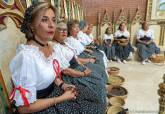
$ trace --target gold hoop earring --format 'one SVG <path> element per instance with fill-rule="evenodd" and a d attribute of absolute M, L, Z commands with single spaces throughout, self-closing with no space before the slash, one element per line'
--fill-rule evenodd
<path fill-rule="evenodd" d="M 33 33 L 35 30 L 34 28 L 31 29 Z"/>

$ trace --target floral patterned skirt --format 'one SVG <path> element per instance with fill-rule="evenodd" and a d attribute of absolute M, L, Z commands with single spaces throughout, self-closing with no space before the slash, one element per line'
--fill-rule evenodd
<path fill-rule="evenodd" d="M 104 114 L 105 112 L 105 106 L 98 101 L 95 97 L 95 94 L 88 89 L 87 87 L 83 86 L 76 86 L 78 91 L 78 95 L 76 99 L 75 100 L 65 101 L 57 104 L 46 109 L 39 112 L 33 113 L 34 114 Z M 55 86 L 53 91 L 51 93 L 47 98 L 50 98 L 59 96 L 63 94 L 65 92 L 62 89 L 57 86 Z"/>

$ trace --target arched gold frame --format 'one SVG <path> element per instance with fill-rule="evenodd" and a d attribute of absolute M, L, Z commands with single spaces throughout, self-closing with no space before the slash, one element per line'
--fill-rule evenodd
<path fill-rule="evenodd" d="M 0 3 L 0 16 L 1 14 L 0 23 L 0 30 L 4 29 L 6 27 L 3 21 L 5 17 L 10 17 L 15 23 L 17 27 L 20 27 L 21 22 L 22 23 L 25 10 L 25 8 L 31 5 L 32 4 L 32 0 L 24 0 L 25 5 L 22 4 L 21 0 L 14 0 L 9 4 L 8 5 L 5 1 L 1 0 Z M 51 5 L 56 5 L 56 7 L 57 5 L 58 21 L 62 19 L 66 20 L 75 19 L 81 20 L 84 19 L 84 13 L 82 9 L 78 3 L 77 1 L 73 0 L 51 0 L 49 1 L 53 4 Z M 14 7 L 15 6 L 17 7 Z"/>
<path fill-rule="evenodd" d="M 160 25 L 160 33 L 159 44 L 160 46 L 164 46 L 165 44 L 165 16 L 164 16 L 160 18 L 159 16 L 156 16 L 157 10 L 155 8 L 156 5 L 158 0 L 157 1 L 155 0 L 148 0 L 147 7 L 147 9 L 146 20 L 150 22 L 150 24 L 153 24 L 158 25 L 156 24 Z M 165 11 L 163 12 L 164 14 L 165 15 Z"/>
<path fill-rule="evenodd" d="M 165 21 L 165 11 L 159 11 L 157 7 L 158 5 L 159 0 L 148 0 L 147 6 L 147 10 L 146 19 L 148 21 Z M 161 15 L 157 15 L 161 12 L 162 16 Z"/>
<path fill-rule="evenodd" d="M 108 12 L 107 13 L 107 9 L 105 9 L 102 19 L 101 17 L 101 13 L 98 13 L 98 19 L 97 32 L 97 39 L 99 39 L 101 44 L 102 44 L 102 38 L 101 34 L 102 28 L 103 27 L 106 25 L 110 27 L 111 27 L 112 31 L 113 30 L 112 21 L 110 20 L 110 16 Z"/>

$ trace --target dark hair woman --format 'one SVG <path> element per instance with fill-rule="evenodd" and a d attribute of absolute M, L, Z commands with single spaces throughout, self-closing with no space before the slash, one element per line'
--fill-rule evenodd
<path fill-rule="evenodd" d="M 113 43 L 113 39 L 114 40 L 112 32 L 110 27 L 107 27 L 105 33 L 103 37 L 103 49 L 109 61 L 115 60 L 115 47 Z"/>
<path fill-rule="evenodd" d="M 153 32 L 149 27 L 147 22 L 143 22 L 142 24 L 142 28 L 138 31 L 137 36 L 137 41 L 136 46 L 138 50 L 138 52 L 142 61 L 143 66 L 145 64 L 147 63 L 145 62 L 152 62 L 148 59 L 153 56 L 154 57 L 155 55 L 160 53 L 160 49 L 158 48 L 154 42 L 154 34 Z"/>
<path fill-rule="evenodd" d="M 63 74 L 63 80 L 71 84 L 74 84 L 79 90 L 79 95 L 78 95 L 76 100 L 79 99 L 77 106 L 80 107 L 79 111 L 84 113 L 86 114 L 85 112 L 89 112 L 87 114 L 91 113 L 92 114 L 102 114 L 104 111 L 106 104 L 106 95 L 105 86 L 106 82 L 105 78 L 107 78 L 107 76 L 104 69 L 98 65 L 91 63 L 89 63 L 82 65 L 82 63 L 76 55 L 75 50 L 69 45 L 65 42 L 65 41 L 67 37 L 67 27 L 66 23 L 62 23 L 64 22 L 57 24 L 57 28 L 55 33 L 55 37 L 53 39 L 53 43 L 56 57 L 61 65 L 60 64 Z"/>
<path fill-rule="evenodd" d="M 33 5 L 27 8 L 21 30 L 25 35 L 28 43 L 19 45 L 16 55 L 11 62 L 9 67 L 12 75 L 12 79 L 15 87 L 11 97 L 16 102 L 15 104 L 18 109 L 19 113 L 24 113 L 47 114 L 68 114 L 74 112 L 76 114 L 75 110 L 70 111 L 73 109 L 71 105 L 66 105 L 66 101 L 76 99 L 76 92 L 74 88 L 64 92 L 61 88 L 63 88 L 66 84 L 59 78 L 59 74 L 54 72 L 53 65 L 54 58 L 53 54 L 54 52 L 49 40 L 53 38 L 55 31 L 56 23 L 55 25 L 56 17 L 56 12 L 55 8 L 46 2 L 42 2 Z M 63 107 L 63 109 L 60 108 Z"/>
<path fill-rule="evenodd" d="M 134 50 L 131 45 L 129 41 L 131 40 L 129 40 L 130 36 L 130 33 L 127 31 L 125 23 L 124 22 L 120 24 L 119 27 L 119 28 L 115 33 L 114 39 L 116 43 L 115 46 L 115 50 L 117 51 L 115 51 L 117 59 L 117 60 L 120 64 L 122 60 L 123 63 L 126 63 L 129 56 L 131 57 L 132 56 L 132 52 L 134 52 Z"/>

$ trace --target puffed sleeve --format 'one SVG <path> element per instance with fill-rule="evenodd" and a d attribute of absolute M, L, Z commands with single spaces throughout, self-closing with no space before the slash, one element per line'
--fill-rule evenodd
<path fill-rule="evenodd" d="M 107 39 L 106 34 L 104 34 L 103 37 L 104 40 Z"/>
<path fill-rule="evenodd" d="M 69 67 L 70 66 L 69 62 L 65 59 L 66 58 L 61 55 L 63 54 L 57 53 L 54 54 L 54 59 L 57 60 L 60 66 L 61 71 Z"/>
<path fill-rule="evenodd" d="M 32 103 L 36 101 L 36 90 L 37 76 L 35 68 L 35 63 L 33 58 L 32 55 L 31 55 L 26 52 L 19 52 L 13 59 L 10 64 L 9 67 L 10 71 L 12 75 L 12 79 L 15 86 L 15 88 L 21 87 L 22 88 L 27 90 L 28 92 L 25 93 L 25 95 L 29 103 Z M 16 89 L 16 91 L 13 100 L 17 101 L 15 105 L 18 106 L 25 105 L 24 102 L 23 98 L 22 100 L 22 95 L 20 91 L 21 90 Z"/>
<path fill-rule="evenodd" d="M 114 38 L 117 39 L 117 37 L 120 37 L 120 33 L 118 29 L 114 34 Z"/>
<path fill-rule="evenodd" d="M 130 37 L 130 34 L 127 30 L 126 35 L 126 37 Z"/>
<path fill-rule="evenodd" d="M 53 46 L 55 47 L 53 47 L 55 51 L 53 54 L 53 58 L 57 60 L 59 62 L 61 70 L 63 70 L 69 67 L 70 66 L 69 61 L 68 62 L 64 56 L 63 58 L 63 55 L 61 51 L 60 46 L 56 45 Z"/>
<path fill-rule="evenodd" d="M 139 39 L 141 38 L 140 30 L 139 29 L 136 35 L 136 38 Z"/>

